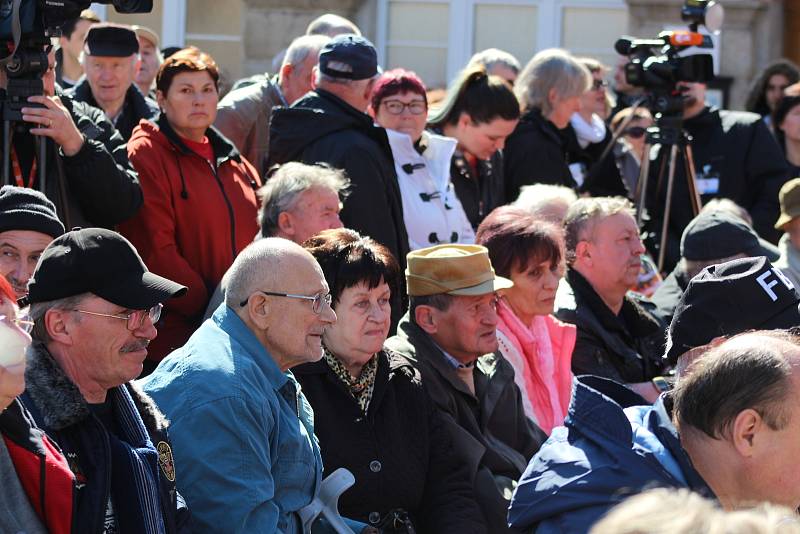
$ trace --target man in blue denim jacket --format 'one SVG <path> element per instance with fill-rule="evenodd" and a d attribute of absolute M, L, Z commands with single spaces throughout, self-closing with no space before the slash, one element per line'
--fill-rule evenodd
<path fill-rule="evenodd" d="M 292 241 L 268 237 L 253 243 L 240 253 L 230 269 L 225 303 L 197 330 L 185 345 L 167 357 L 143 384 L 171 421 L 170 432 L 175 444 L 175 471 L 180 473 L 179 489 L 197 511 L 193 516 L 197 531 L 227 533 L 296 533 L 302 531 L 297 511 L 311 503 L 321 483 L 322 464 L 318 443 L 313 431 L 313 413 L 289 368 L 322 358 L 321 337 L 325 328 L 336 322 L 324 276 L 313 257 Z"/>

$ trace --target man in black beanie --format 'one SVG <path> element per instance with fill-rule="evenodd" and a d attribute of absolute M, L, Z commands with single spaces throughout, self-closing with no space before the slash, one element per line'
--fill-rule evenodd
<path fill-rule="evenodd" d="M 27 295 L 27 284 L 44 249 L 57 237 L 64 233 L 65 227 L 56 214 L 55 206 L 44 194 L 32 189 L 13 186 L 4 186 L 0 191 L 0 272 L 10 283 L 18 298 Z"/>

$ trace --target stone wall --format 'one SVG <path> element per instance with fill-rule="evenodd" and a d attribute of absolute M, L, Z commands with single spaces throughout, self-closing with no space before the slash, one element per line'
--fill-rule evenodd
<path fill-rule="evenodd" d="M 725 21 L 721 34 L 719 75 L 733 78 L 730 94 L 730 108 L 735 109 L 742 109 L 747 95 L 749 85 L 766 63 L 782 55 L 783 13 L 783 2 L 764 0 L 726 0 L 721 3 L 725 9 Z M 627 0 L 630 8 L 630 34 L 642 37 L 654 37 L 663 29 L 664 25 L 686 25 L 680 19 L 680 9 L 684 0 Z"/>
<path fill-rule="evenodd" d="M 271 71 L 272 58 L 289 45 L 294 38 L 303 34 L 308 24 L 315 18 L 325 13 L 335 13 L 354 21 L 368 38 L 374 39 L 376 15 L 376 0 L 245 0 L 245 5 L 242 35 L 244 39 L 244 70 L 246 75 Z"/>

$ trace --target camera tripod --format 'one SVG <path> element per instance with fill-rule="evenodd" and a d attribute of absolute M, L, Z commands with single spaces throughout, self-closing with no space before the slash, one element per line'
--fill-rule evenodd
<path fill-rule="evenodd" d="M 701 208 L 701 203 L 695 180 L 696 175 L 693 158 L 691 143 L 691 137 L 682 129 L 682 117 L 661 115 L 657 120 L 655 126 L 648 129 L 644 153 L 641 164 L 639 177 L 637 183 L 635 197 L 637 201 L 636 216 L 637 224 L 641 229 L 643 220 L 649 179 L 651 147 L 656 144 L 660 145 L 662 150 L 668 150 L 669 158 L 662 158 L 658 173 L 656 194 L 662 190 L 665 173 L 667 178 L 666 188 L 666 197 L 660 239 L 660 243 L 657 267 L 659 272 L 663 271 L 667 242 L 678 153 L 680 152 L 685 166 L 685 172 L 690 200 L 694 216 L 698 215 Z"/>

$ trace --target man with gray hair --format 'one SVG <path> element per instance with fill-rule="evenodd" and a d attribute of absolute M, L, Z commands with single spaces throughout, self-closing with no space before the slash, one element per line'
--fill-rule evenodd
<path fill-rule="evenodd" d="M 468 63 L 467 68 L 477 65 L 482 65 L 486 70 L 489 75 L 495 75 L 505 79 L 512 88 L 521 69 L 519 61 L 510 53 L 496 48 L 490 48 L 475 53 L 470 59 Z"/>
<path fill-rule="evenodd" d="M 193 517 L 196 529 L 207 533 L 300 532 L 299 510 L 313 501 L 322 479 L 322 460 L 313 427 L 313 412 L 289 368 L 322 359 L 322 332 L 336 321 L 325 276 L 314 258 L 300 246 L 285 239 L 265 238 L 252 243 L 239 254 L 229 270 L 225 301 L 208 321 L 204 322 L 183 347 L 170 354 L 143 383 L 143 388 L 152 396 L 171 421 L 170 434 L 175 444 L 175 461 L 180 470 L 179 489 L 195 509 Z"/>
<path fill-rule="evenodd" d="M 319 51 L 330 38 L 322 35 L 307 35 L 296 38 L 289 47 L 284 58 L 278 74 L 271 77 L 264 75 L 259 77 L 257 82 L 235 89 L 226 95 L 218 104 L 217 116 L 214 124 L 258 170 L 261 177 L 266 173 L 269 144 L 269 122 L 273 107 L 279 106 L 290 106 L 312 88 L 313 71 L 318 59 Z"/>
<path fill-rule="evenodd" d="M 559 319 L 577 325 L 577 338 L 572 359 L 572 370 L 576 375 L 587 374 L 602 376 L 626 385 L 651 402 L 668 386 L 660 375 L 665 368 L 661 354 L 663 343 L 664 325 L 642 306 L 641 298 L 628 290 L 636 284 L 641 265 L 641 255 L 645 252 L 630 202 L 620 197 L 579 198 L 568 210 L 565 222 L 566 257 L 568 265 L 565 281 L 560 285 L 556 297 L 555 314 Z"/>
<path fill-rule="evenodd" d="M 351 34 L 336 36 L 326 44 L 320 53 L 314 89 L 290 108 L 277 108 L 273 113 L 270 128 L 269 162 L 282 164 L 291 161 L 300 161 L 311 164 L 324 163 L 344 171 L 352 183 L 352 189 L 342 208 L 341 218 L 344 225 L 374 239 L 388 248 L 403 267 L 409 247 L 404 223 L 400 190 L 395 172 L 393 157 L 385 130 L 375 125 L 372 118 L 365 113 L 370 100 L 371 91 L 379 71 L 376 51 L 370 40 Z"/>
<path fill-rule="evenodd" d="M 356 24 L 346 18 L 336 14 L 330 13 L 326 13 L 311 21 L 306 30 L 306 35 L 324 35 L 332 38 L 341 34 L 347 34 L 362 35 Z"/>
<path fill-rule="evenodd" d="M 262 202 L 259 218 L 262 237 L 281 237 L 301 244 L 307 239 L 326 229 L 340 228 L 343 226 L 339 216 L 341 205 L 340 199 L 349 185 L 349 181 L 342 171 L 319 165 L 308 165 L 297 162 L 289 162 L 279 167 L 259 191 Z"/>

